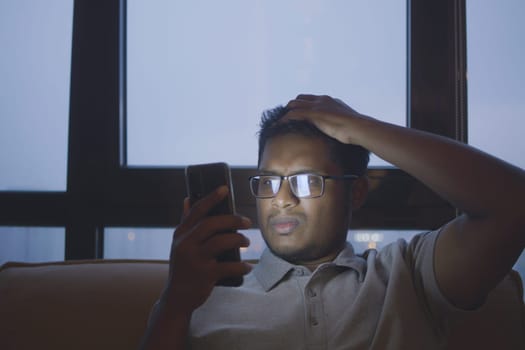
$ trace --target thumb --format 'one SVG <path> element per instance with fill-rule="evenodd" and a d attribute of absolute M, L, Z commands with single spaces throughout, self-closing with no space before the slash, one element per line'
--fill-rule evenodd
<path fill-rule="evenodd" d="M 187 216 L 190 210 L 190 202 L 189 197 L 185 197 L 184 199 L 183 206 L 183 215 L 184 217 Z"/>

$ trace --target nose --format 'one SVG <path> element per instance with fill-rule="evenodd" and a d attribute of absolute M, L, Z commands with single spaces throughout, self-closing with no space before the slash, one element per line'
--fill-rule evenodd
<path fill-rule="evenodd" d="M 283 208 L 294 207 L 299 203 L 299 199 L 295 196 L 291 190 L 290 185 L 288 179 L 283 180 L 280 189 L 272 200 L 272 205 L 278 208 Z"/>

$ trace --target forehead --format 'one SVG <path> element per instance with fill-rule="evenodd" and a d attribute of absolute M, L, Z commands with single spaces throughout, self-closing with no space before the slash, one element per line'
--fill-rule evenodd
<path fill-rule="evenodd" d="M 337 174 L 341 172 L 341 168 L 333 159 L 333 155 L 330 154 L 330 149 L 326 142 L 320 138 L 293 134 L 275 136 L 268 140 L 265 146 L 259 167 L 260 171 L 265 171 L 272 172 L 284 175 L 305 171 L 310 171 L 322 174 Z"/>

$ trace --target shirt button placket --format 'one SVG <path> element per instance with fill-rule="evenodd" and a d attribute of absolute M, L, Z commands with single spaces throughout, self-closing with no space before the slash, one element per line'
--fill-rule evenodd
<path fill-rule="evenodd" d="M 319 325 L 319 302 L 316 297 L 317 297 L 317 293 L 314 289 L 310 288 L 307 288 L 306 293 L 308 297 L 310 308 L 309 306 L 310 316 L 310 325 L 315 327 Z"/>
<path fill-rule="evenodd" d="M 308 319 L 309 327 L 308 338 L 308 343 L 317 349 L 321 348 L 325 342 L 325 330 L 322 324 L 323 316 L 322 305 L 320 295 L 320 291 L 316 287 L 311 285 L 307 285 L 305 289 L 305 294 L 307 302 L 308 312 Z"/>

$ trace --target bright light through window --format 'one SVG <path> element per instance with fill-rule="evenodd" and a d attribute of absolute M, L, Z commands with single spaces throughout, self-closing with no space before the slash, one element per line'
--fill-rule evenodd
<path fill-rule="evenodd" d="M 239 0 L 217 1 L 127 0 L 127 83 L 128 165 L 183 165 L 202 162 L 225 161 L 233 165 L 255 166 L 257 155 L 256 133 L 261 111 L 285 103 L 299 93 L 329 94 L 342 99 L 359 111 L 401 125 L 406 125 L 406 1 L 347 1 L 295 0 L 249 1 Z M 387 164 L 373 157 L 371 165 Z"/>
<path fill-rule="evenodd" d="M 521 0 L 476 0 L 467 2 L 468 95 L 468 113 L 469 143 L 520 167 L 525 169 L 525 158 L 522 153 L 525 148 L 525 139 L 522 135 L 525 131 L 525 69 L 523 63 L 525 59 L 525 47 L 522 42 L 525 35 L 525 26 L 522 18 L 525 11 L 525 3 Z M 524 251 L 514 267 L 525 281 L 525 253 Z"/>
<path fill-rule="evenodd" d="M 73 0 L 1 0 L 0 6 L 0 190 L 66 191 L 67 152 L 71 55 L 72 35 Z"/>
<path fill-rule="evenodd" d="M 525 139 L 523 135 L 525 131 L 525 69 L 523 63 L 525 59 L 525 25 L 522 18 L 525 11 L 525 2 L 521 0 L 476 0 L 467 2 L 468 93 L 469 143 L 525 169 L 525 158 L 522 153 L 525 148 Z"/>
<path fill-rule="evenodd" d="M 36 262 L 59 261 L 64 260 L 65 244 L 65 229 L 62 227 L 14 227 L 0 226 L 0 265 L 8 261 L 29 262 Z"/>

